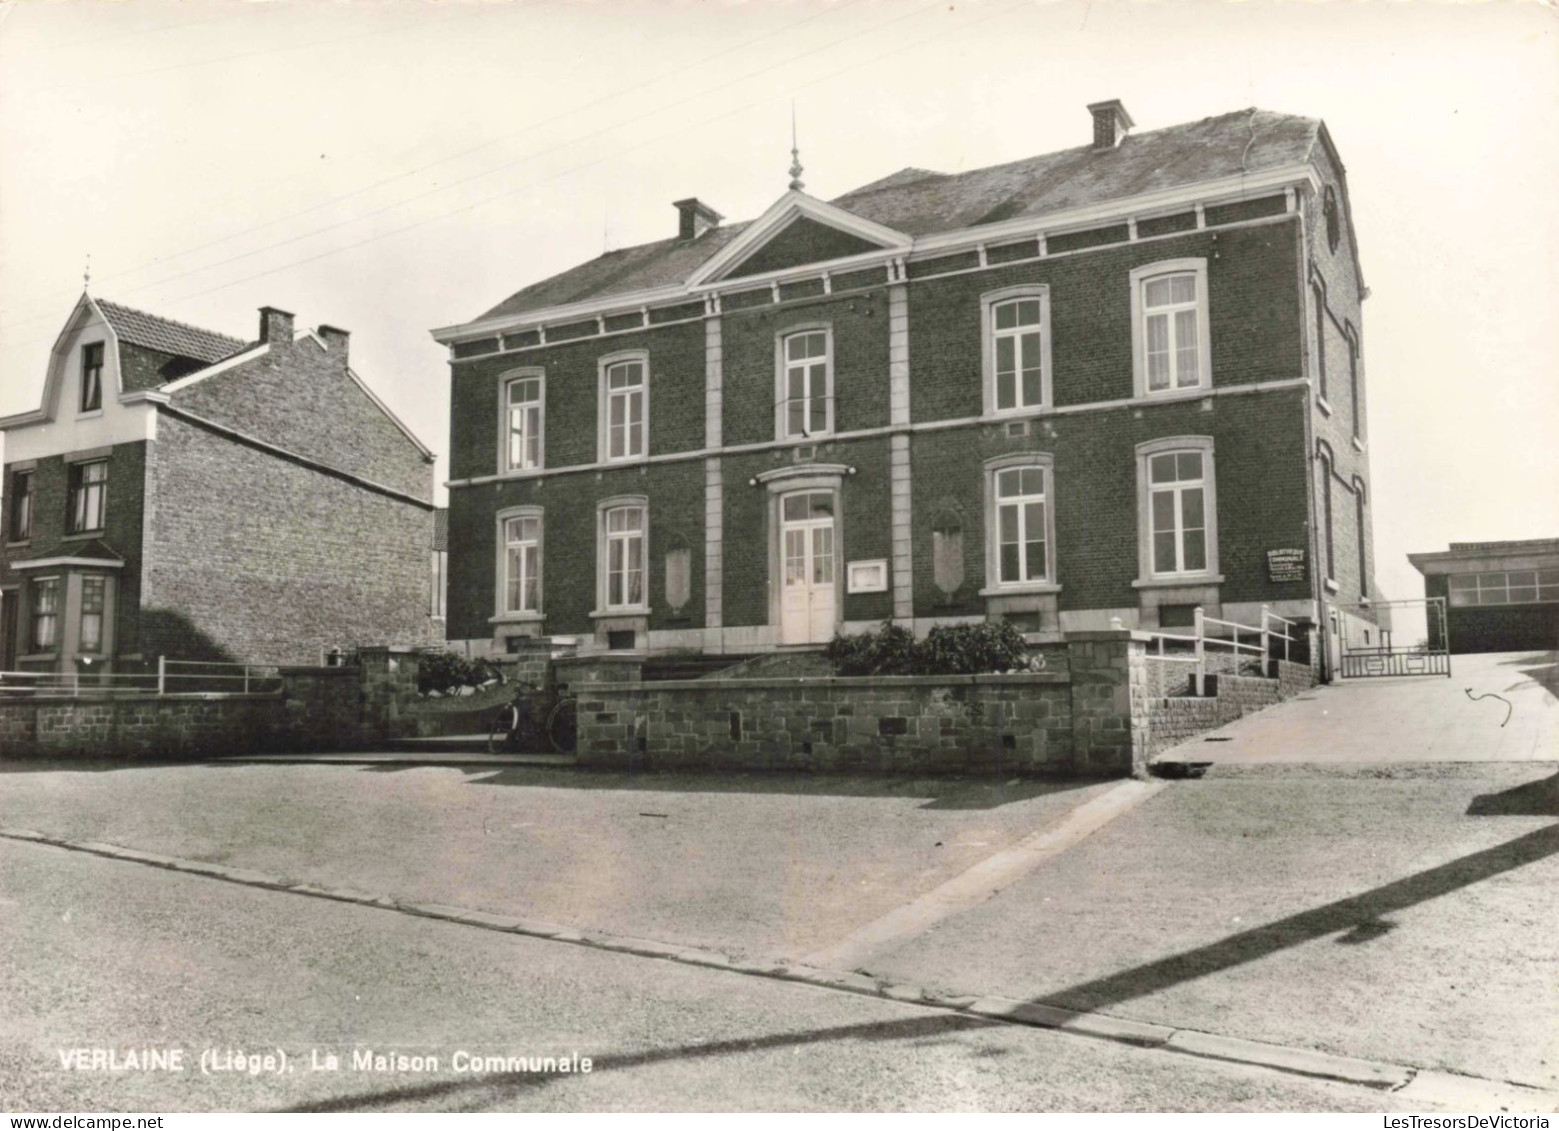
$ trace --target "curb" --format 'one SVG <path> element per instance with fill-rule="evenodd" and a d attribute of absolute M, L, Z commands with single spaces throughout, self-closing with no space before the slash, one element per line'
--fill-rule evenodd
<path fill-rule="evenodd" d="M 1249 1065 L 1287 1074 L 1338 1081 L 1460 1110 L 1552 1111 L 1559 1107 L 1559 1092 L 1503 1081 L 1356 1058 L 1173 1027 L 998 996 L 939 995 L 923 987 L 886 981 L 855 971 L 828 969 L 780 959 L 746 959 L 707 949 L 633 937 L 587 932 L 535 920 L 434 903 L 402 902 L 358 890 L 289 882 L 245 869 L 173 857 L 98 842 L 76 841 L 18 828 L 0 827 L 0 837 L 226 881 L 234 884 L 396 912 L 488 930 L 805 985 L 957 1013 L 996 1022 L 1041 1028 L 1165 1052 Z"/>

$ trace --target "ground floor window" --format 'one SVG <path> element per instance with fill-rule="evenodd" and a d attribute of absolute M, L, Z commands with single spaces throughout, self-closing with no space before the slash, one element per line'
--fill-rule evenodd
<path fill-rule="evenodd" d="M 52 651 L 58 644 L 60 578 L 39 578 L 32 581 L 31 592 L 30 646 L 33 652 Z"/>
<path fill-rule="evenodd" d="M 638 505 L 612 507 L 605 511 L 605 607 L 609 609 L 638 608 L 645 605 L 645 507 Z"/>
<path fill-rule="evenodd" d="M 106 578 L 88 576 L 82 578 L 81 603 L 78 650 L 84 653 L 102 652 L 106 590 Z"/>
<path fill-rule="evenodd" d="M 1559 601 L 1559 569 L 1489 572 L 1452 576 L 1450 583 L 1450 602 L 1451 606 L 1501 605 Z"/>
<path fill-rule="evenodd" d="M 541 517 L 537 514 L 522 514 L 505 518 L 503 522 L 504 540 L 503 613 L 539 612 L 541 564 L 540 552 L 541 534 Z"/>

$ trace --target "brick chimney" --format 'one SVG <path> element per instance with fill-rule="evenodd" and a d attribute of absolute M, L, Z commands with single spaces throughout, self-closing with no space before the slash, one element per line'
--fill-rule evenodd
<path fill-rule="evenodd" d="M 329 353 L 333 356 L 337 356 L 344 365 L 348 360 L 350 332 L 333 326 L 321 324 L 317 329 L 318 336 L 323 340 Z"/>
<path fill-rule="evenodd" d="M 1093 118 L 1093 149 L 1106 150 L 1116 148 L 1135 124 L 1119 99 L 1091 104 L 1087 107 Z"/>
<path fill-rule="evenodd" d="M 278 342 L 291 343 L 294 335 L 294 314 L 274 307 L 260 307 L 260 318 L 259 341 L 263 343 Z"/>
<path fill-rule="evenodd" d="M 696 198 L 688 198 L 673 203 L 679 212 L 679 240 L 683 241 L 695 239 L 718 226 L 723 217 L 711 207 Z"/>

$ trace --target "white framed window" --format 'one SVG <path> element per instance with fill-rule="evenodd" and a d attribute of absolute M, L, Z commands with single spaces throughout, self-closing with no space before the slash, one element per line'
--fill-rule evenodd
<path fill-rule="evenodd" d="M 777 342 L 777 440 L 804 439 L 832 433 L 834 426 L 834 360 L 831 328 L 824 325 L 790 329 L 779 335 Z"/>
<path fill-rule="evenodd" d="M 601 358 L 600 366 L 600 452 L 603 463 L 643 458 L 647 454 L 648 356 L 643 350 Z"/>
<path fill-rule="evenodd" d="M 1170 437 L 1138 445 L 1140 575 L 1143 581 L 1188 579 L 1193 580 L 1215 579 L 1218 572 L 1218 554 L 1213 440 L 1209 437 Z"/>
<path fill-rule="evenodd" d="M 540 616 L 542 609 L 543 512 L 541 507 L 522 507 L 500 512 L 498 516 L 499 530 L 498 617 L 505 618 Z"/>
<path fill-rule="evenodd" d="M 1450 606 L 1457 607 L 1480 605 L 1499 605 L 1544 602 L 1559 602 L 1559 569 L 1487 572 L 1475 574 L 1451 575 L 1449 588 Z"/>
<path fill-rule="evenodd" d="M 1130 273 L 1135 391 L 1139 397 L 1177 393 L 1211 387 L 1207 271 L 1205 259 L 1182 259 L 1160 262 L 1135 269 Z"/>
<path fill-rule="evenodd" d="M 1052 405 L 1049 287 L 1032 285 L 1008 288 L 982 296 L 982 339 L 985 411 L 988 415 L 1029 411 Z"/>
<path fill-rule="evenodd" d="M 544 466 L 544 379 L 540 370 L 506 373 L 500 384 L 500 472 L 515 472 L 539 469 Z"/>
<path fill-rule="evenodd" d="M 604 611 L 646 611 L 648 606 L 647 551 L 647 504 L 640 499 L 609 501 L 600 505 L 599 558 L 599 576 L 600 608 Z"/>
<path fill-rule="evenodd" d="M 1049 454 L 1028 452 L 998 457 L 985 464 L 987 552 L 987 580 L 990 590 L 1052 588 L 1056 580 L 1052 466 Z"/>

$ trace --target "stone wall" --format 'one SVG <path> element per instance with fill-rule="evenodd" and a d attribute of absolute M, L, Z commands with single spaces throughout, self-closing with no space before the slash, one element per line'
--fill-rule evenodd
<path fill-rule="evenodd" d="M 1274 660 L 1272 664 L 1277 674 L 1280 696 L 1285 699 L 1312 689 L 1317 685 L 1318 680 L 1316 671 L 1313 664 Z"/>
<path fill-rule="evenodd" d="M 1072 633 L 1044 672 L 970 676 L 772 678 L 636 682 L 631 657 L 617 657 L 608 665 L 595 656 L 560 665 L 579 699 L 579 760 L 586 765 L 650 768 L 841 770 L 1015 774 L 1144 774 L 1149 734 L 1146 635 L 1125 631 Z"/>
<path fill-rule="evenodd" d="M 416 692 L 417 654 L 384 648 L 360 650 L 360 666 L 281 668 L 282 690 L 251 694 L 119 694 L 96 698 L 37 695 L 0 700 L 0 759 L 76 758 L 181 760 L 261 753 L 316 752 L 373 748 L 386 740 L 413 732 L 415 723 L 406 710 Z"/>
<path fill-rule="evenodd" d="M 1064 675 L 1034 674 L 942 677 L 863 677 L 598 683 L 579 686 L 580 763 L 655 769 L 699 769 L 915 772 L 1059 773 L 1073 770 L 1071 688 Z"/>

